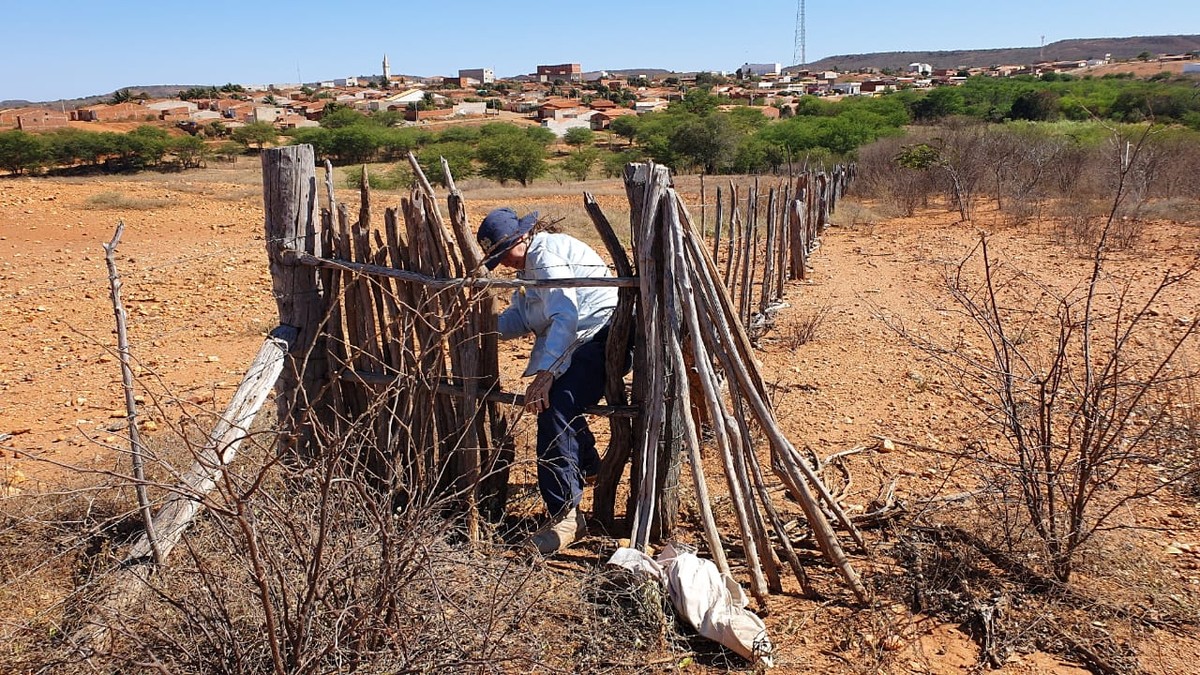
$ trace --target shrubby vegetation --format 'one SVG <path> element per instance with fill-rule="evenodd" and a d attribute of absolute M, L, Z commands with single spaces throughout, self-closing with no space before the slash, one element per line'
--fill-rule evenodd
<path fill-rule="evenodd" d="M 940 87 L 921 94 L 913 90 L 898 92 L 895 96 L 903 100 L 915 121 L 933 121 L 955 115 L 965 115 L 992 122 L 1000 122 L 1008 119 L 1041 121 L 1102 119 L 1118 122 L 1138 122 L 1151 119 L 1161 123 L 1181 123 L 1200 131 L 1200 93 L 1193 78 L 1156 78 L 1140 80 L 1115 75 L 1098 78 L 1049 73 L 1040 77 L 1022 76 L 1009 78 L 971 77 L 958 87 Z"/>
<path fill-rule="evenodd" d="M 179 93 L 179 98 L 183 100 L 191 100 L 207 98 L 244 98 L 245 90 L 241 85 L 228 83 L 220 87 L 213 86 L 205 87 L 192 87 L 184 90 Z"/>
<path fill-rule="evenodd" d="M 1152 122 L 1200 129 L 1200 92 L 1191 78 L 1160 77 L 1142 80 L 1118 76 L 1096 78 L 1049 74 L 1042 77 L 969 78 L 960 86 L 904 90 L 878 97 L 850 97 L 835 101 L 807 95 L 779 108 L 780 119 L 770 119 L 757 108 L 711 93 L 711 82 L 692 88 L 662 111 L 616 118 L 605 135 L 583 128 L 570 130 L 562 141 L 573 150 L 552 156 L 553 134 L 544 128 L 494 122 L 476 126 L 452 125 L 439 132 L 403 125 L 401 111 L 383 111 L 367 114 L 330 101 L 319 127 L 288 130 L 282 134 L 285 142 L 313 144 L 318 157 L 339 165 L 403 162 L 412 151 L 432 181 L 443 182 L 440 158 L 445 156 L 455 177 L 479 175 L 504 183 L 515 181 L 525 185 L 548 172 L 551 163 L 557 164 L 555 175 L 584 180 L 598 167 L 607 176 L 619 175 L 624 162 L 651 159 L 680 171 L 712 174 L 777 172 L 790 163 L 829 162 L 855 158 L 862 146 L 911 133 L 920 144 L 927 135 L 921 128 L 966 119 L 992 123 L 1034 122 L 1065 123 L 1099 119 L 1125 123 Z M 113 171 L 200 166 L 209 156 L 228 156 L 238 150 L 255 150 L 280 142 L 280 133 L 267 123 L 248 124 L 231 130 L 219 121 L 197 128 L 197 137 L 175 138 L 147 126 L 128 135 L 67 130 L 43 134 L 0 132 L 0 166 L 14 173 L 37 173 L 51 169 Z M 1072 138 L 1083 145 L 1096 128 L 1076 124 L 1044 132 Z M 239 94 L 232 85 L 185 91 L 189 97 Z M 199 138 L 233 140 L 216 151 Z M 1013 127 L 997 136 L 1040 133 Z M 999 164 L 992 171 L 1001 175 L 1008 170 Z"/>
<path fill-rule="evenodd" d="M 647 157 L 682 171 L 697 170 L 707 173 L 751 173 L 778 170 L 789 161 L 842 157 L 854 152 L 861 145 L 886 136 L 899 135 L 910 118 L 904 103 L 891 97 L 846 99 L 838 102 L 823 101 L 815 97 L 803 97 L 794 115 L 775 121 L 769 120 L 759 109 L 747 106 L 728 106 L 723 110 L 717 107 L 726 101 L 698 88 L 689 90 L 682 101 L 674 102 L 664 111 L 619 118 L 612 123 L 612 132 L 639 146 Z"/>
<path fill-rule="evenodd" d="M 1139 219 L 1146 215 L 1185 220 L 1192 216 L 1186 213 L 1156 212 L 1168 204 L 1200 200 L 1200 185 L 1193 179 L 1195 167 L 1200 160 L 1200 133 L 1180 126 L 1063 121 L 1054 123 L 1013 122 L 997 125 L 966 117 L 952 117 L 935 126 L 913 128 L 905 138 L 887 138 L 859 150 L 859 189 L 897 207 L 902 215 L 911 215 L 939 194 L 968 221 L 981 203 L 990 202 L 1011 222 L 1023 222 L 1046 215 L 1063 215 L 1063 237 L 1089 244 L 1105 214 L 1101 206 L 1109 198 L 1123 161 L 1129 162 L 1116 232 L 1111 235 L 1110 248 L 1131 244 Z M 1132 142 L 1140 147 L 1135 157 L 1122 160 Z"/>
<path fill-rule="evenodd" d="M 109 173 L 138 171 L 151 168 L 168 169 L 198 168 L 211 154 L 203 140 L 194 136 L 174 137 L 161 127 L 144 125 L 128 133 L 83 131 L 74 129 L 63 129 L 37 134 L 16 130 L 0 132 L 0 166 L 14 174 L 36 174 L 55 167 Z"/>

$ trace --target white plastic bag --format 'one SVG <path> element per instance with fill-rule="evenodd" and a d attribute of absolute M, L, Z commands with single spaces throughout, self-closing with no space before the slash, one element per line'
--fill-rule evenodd
<path fill-rule="evenodd" d="M 723 645 L 749 660 L 769 668 L 773 666 L 772 654 L 773 648 L 762 619 L 746 608 L 748 601 L 740 585 L 727 575 L 722 575 L 713 563 L 696 555 L 695 550 L 680 544 L 668 544 L 655 560 L 635 549 L 619 548 L 607 563 L 656 577 L 665 585 L 675 611 L 702 635 Z"/>

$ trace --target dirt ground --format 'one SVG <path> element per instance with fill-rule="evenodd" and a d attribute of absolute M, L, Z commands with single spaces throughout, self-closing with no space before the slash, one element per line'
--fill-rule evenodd
<path fill-rule="evenodd" d="M 104 250 L 120 220 L 126 226 L 117 257 L 146 434 L 167 434 L 187 406 L 218 408 L 227 400 L 276 317 L 262 238 L 262 202 L 257 161 L 242 159 L 236 164 L 179 174 L 87 179 L 0 178 L 0 323 L 7 338 L 0 347 L 0 436 L 0 476 L 8 495 L 55 490 L 88 478 L 78 470 L 125 471 L 124 406 Z M 975 226 L 956 224 L 954 214 L 938 209 L 908 219 L 879 217 L 887 207 L 868 199 L 841 212 L 814 257 L 812 279 L 792 284 L 776 330 L 763 339 L 759 356 L 782 424 L 792 441 L 823 456 L 864 445 L 850 463 L 860 482 L 853 511 L 893 478 L 900 498 L 918 500 L 957 484 L 952 465 L 932 450 L 955 448 L 982 432 L 979 417 L 925 355 L 900 338 L 879 317 L 890 317 L 935 335 L 959 335 L 963 326 L 944 293 L 942 271 L 973 246 L 980 226 L 992 229 L 998 254 L 1023 268 L 1077 280 L 1087 261 L 1052 243 L 1049 226 L 1000 227 L 985 210 Z M 975 673 L 980 653 L 965 627 L 911 612 L 902 602 L 872 613 L 869 622 L 842 602 L 818 603 L 787 595 L 770 600 L 766 621 L 779 650 L 779 672 Z M 1107 561 L 1137 560 L 1178 594 L 1181 606 L 1200 607 L 1200 515 L 1193 500 L 1164 495 L 1160 504 L 1132 517 L 1155 528 L 1125 532 Z M 584 226 L 578 184 L 502 188 L 468 181 L 463 185 L 472 215 L 502 204 L 564 217 L 565 230 Z M 1200 249 L 1200 222 L 1147 224 L 1140 255 L 1123 256 L 1120 264 L 1148 279 Z M 1178 633 L 1146 629 L 1136 645 L 1144 673 L 1190 673 L 1200 658 L 1200 639 L 1193 629 Z M 1088 671 L 1044 651 L 1013 654 L 999 673 L 1072 673 Z M 1167 296 L 1157 320 L 1164 334 L 1197 312 L 1198 284 L 1193 282 Z M 614 180 L 587 183 L 615 223 L 627 214 L 622 187 Z M 813 341 L 800 345 L 791 337 L 795 323 L 816 312 L 827 313 Z M 1086 584 L 1122 586 L 1122 565 L 1080 572 Z M 892 561 L 855 559 L 867 579 L 900 574 Z M 701 204 L 697 179 L 684 177 L 677 182 L 689 205 Z M 873 662 L 846 644 L 880 645 Z M 895 451 L 880 448 L 882 437 L 896 441 Z M 520 391 L 524 384 L 511 380 L 505 388 Z"/>

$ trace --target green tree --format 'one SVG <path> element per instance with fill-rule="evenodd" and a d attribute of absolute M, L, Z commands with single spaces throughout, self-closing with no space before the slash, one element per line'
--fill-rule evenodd
<path fill-rule="evenodd" d="M 516 180 L 524 186 L 547 171 L 545 144 L 536 139 L 529 133 L 514 125 L 503 123 L 492 123 L 481 127 L 482 137 L 476 149 L 476 156 L 482 165 L 479 175 L 496 180 L 503 185 L 512 180 Z"/>
<path fill-rule="evenodd" d="M 963 94 L 959 89 L 950 87 L 938 87 L 913 103 L 912 114 L 915 119 L 922 121 L 934 121 L 952 115 L 964 113 L 965 104 Z"/>
<path fill-rule="evenodd" d="M 201 133 L 208 138 L 221 138 L 226 136 L 229 134 L 229 130 L 225 123 L 219 120 L 215 120 L 210 122 L 201 128 Z"/>
<path fill-rule="evenodd" d="M 1017 96 L 1012 105 L 1010 115 L 1014 119 L 1037 121 L 1051 121 L 1057 118 L 1059 107 L 1059 96 L 1053 91 L 1046 89 L 1027 91 Z"/>
<path fill-rule="evenodd" d="M 694 114 L 703 115 L 713 112 L 716 108 L 720 101 L 719 97 L 711 94 L 705 89 L 697 87 L 689 90 L 685 93 L 682 100 L 671 104 L 672 107 L 677 107 Z"/>
<path fill-rule="evenodd" d="M 642 153 L 635 149 L 607 155 L 602 162 L 604 175 L 608 178 L 613 178 L 622 177 L 626 164 L 643 161 L 643 157 Z"/>
<path fill-rule="evenodd" d="M 0 132 L 0 166 L 14 174 L 19 174 L 39 169 L 49 157 L 47 146 L 40 137 L 19 130 Z"/>
<path fill-rule="evenodd" d="M 215 156 L 220 159 L 231 162 L 236 161 L 237 156 L 243 153 L 246 147 L 235 141 L 230 140 L 222 143 L 215 149 Z"/>
<path fill-rule="evenodd" d="M 332 159 L 334 154 L 333 143 L 333 130 L 322 127 L 306 127 L 287 131 L 291 144 L 308 144 L 313 146 L 315 156 L 320 160 L 327 158 Z"/>
<path fill-rule="evenodd" d="M 402 125 L 404 121 L 404 116 L 402 112 L 397 110 L 380 110 L 371 114 L 368 119 L 373 123 L 383 127 L 393 127 Z"/>
<path fill-rule="evenodd" d="M 44 136 L 51 162 L 60 166 L 73 166 L 80 163 L 96 167 L 107 157 L 118 152 L 118 138 L 122 135 L 109 132 L 99 133 L 73 129 L 61 129 Z"/>
<path fill-rule="evenodd" d="M 147 125 L 142 125 L 124 135 L 123 142 L 120 144 L 123 168 L 127 170 L 138 170 L 159 164 L 168 151 L 171 143 L 171 137 L 164 128 Z"/>
<path fill-rule="evenodd" d="M 134 97 L 129 89 L 127 88 L 115 91 L 110 98 L 108 102 L 111 104 L 117 104 L 132 101 Z"/>
<path fill-rule="evenodd" d="M 368 123 L 368 118 L 362 113 L 347 106 L 331 102 L 324 109 L 319 125 L 324 128 L 335 129 L 359 125 Z"/>
<path fill-rule="evenodd" d="M 545 127 L 539 126 L 533 126 L 529 127 L 525 127 L 524 132 L 531 140 L 545 147 L 557 141 L 557 137 L 552 131 Z"/>
<path fill-rule="evenodd" d="M 784 147 L 768 142 L 760 136 L 756 135 L 744 139 L 739 145 L 733 158 L 732 171 L 736 173 L 756 173 L 768 170 L 777 171 L 787 160 L 787 152 Z"/>
<path fill-rule="evenodd" d="M 185 101 L 208 98 L 218 98 L 220 94 L 219 90 L 214 86 L 206 87 L 193 87 L 183 90 L 178 93 L 179 98 Z"/>
<path fill-rule="evenodd" d="M 637 136 L 639 118 L 635 115 L 623 115 L 612 120 L 609 128 L 613 133 L 626 139 L 631 145 Z"/>
<path fill-rule="evenodd" d="M 578 147 L 592 145 L 594 141 L 594 133 L 590 128 L 582 127 L 574 127 L 567 130 L 563 138 L 565 143 L 573 147 Z"/>
<path fill-rule="evenodd" d="M 188 135 L 171 139 L 168 145 L 170 153 L 175 156 L 182 168 L 199 168 L 210 155 L 208 147 L 200 137 Z"/>
<path fill-rule="evenodd" d="M 902 150 L 892 159 L 900 167 L 916 170 L 925 170 L 942 165 L 943 161 L 938 149 L 926 143 L 920 143 L 911 145 L 902 146 Z"/>
<path fill-rule="evenodd" d="M 475 169 L 473 164 L 474 152 L 471 146 L 465 142 L 455 141 L 432 143 L 424 147 L 417 154 L 418 162 L 426 176 L 432 182 L 448 188 L 448 184 L 441 161 L 444 158 L 449 166 L 451 175 L 456 181 L 475 175 Z"/>
<path fill-rule="evenodd" d="M 232 139 L 242 144 L 248 148 L 253 146 L 260 150 L 264 148 L 268 143 L 274 143 L 278 137 L 277 130 L 270 122 L 253 122 L 234 129 L 231 134 Z"/>
<path fill-rule="evenodd" d="M 454 125 L 447 128 L 438 135 L 437 140 L 440 142 L 459 142 L 472 144 L 477 143 L 481 135 L 480 128 L 477 126 Z"/>
<path fill-rule="evenodd" d="M 586 181 L 592 169 L 599 157 L 600 151 L 594 147 L 581 147 L 572 152 L 562 163 L 562 168 L 570 175 L 578 181 Z"/>
<path fill-rule="evenodd" d="M 702 167 L 705 173 L 712 174 L 725 169 L 732 164 L 740 139 L 737 130 L 726 115 L 712 115 L 707 117 L 687 122 L 677 127 L 670 137 L 670 149 L 677 155 L 689 162 Z"/>
<path fill-rule="evenodd" d="M 366 162 L 373 158 L 380 147 L 384 136 L 381 129 L 365 125 L 355 125 L 331 130 L 330 145 L 330 153 L 343 163 L 354 162 Z"/>
<path fill-rule="evenodd" d="M 429 132 L 423 129 L 401 127 L 377 130 L 374 134 L 378 143 L 378 150 L 385 157 L 385 161 L 393 161 L 403 159 L 409 151 L 415 151 L 429 142 L 432 136 Z"/>

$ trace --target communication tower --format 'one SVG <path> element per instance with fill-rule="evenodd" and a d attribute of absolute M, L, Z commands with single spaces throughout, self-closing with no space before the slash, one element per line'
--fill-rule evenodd
<path fill-rule="evenodd" d="M 805 0 L 798 0 L 795 27 L 795 41 L 793 57 L 793 63 L 797 65 L 805 65 L 807 61 L 806 58 L 806 5 Z"/>

